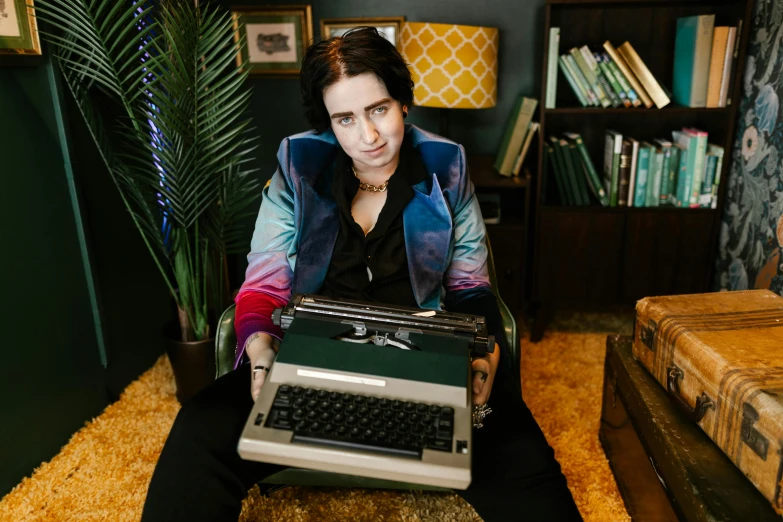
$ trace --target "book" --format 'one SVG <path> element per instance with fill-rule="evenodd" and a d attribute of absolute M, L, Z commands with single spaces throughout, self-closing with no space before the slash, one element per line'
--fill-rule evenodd
<path fill-rule="evenodd" d="M 709 153 L 717 157 L 715 176 L 712 187 L 712 195 L 710 207 L 714 209 L 717 208 L 717 202 L 719 185 L 722 171 L 724 152 L 723 147 L 709 143 L 708 147 Z"/>
<path fill-rule="evenodd" d="M 570 141 L 574 143 L 579 154 L 587 176 L 588 185 L 600 204 L 605 207 L 609 206 L 609 199 L 607 193 L 602 185 L 601 180 L 584 144 L 581 134 L 570 132 L 563 133 Z"/>
<path fill-rule="evenodd" d="M 661 169 L 661 175 L 658 202 L 659 206 L 667 204 L 669 200 L 669 196 L 671 189 L 669 185 L 670 178 L 669 173 L 671 167 L 672 149 L 672 144 L 670 141 L 662 139 L 657 139 L 653 142 L 660 148 L 663 153 Z"/>
<path fill-rule="evenodd" d="M 662 176 L 663 156 L 663 152 L 661 148 L 653 144 L 653 147 L 650 154 L 650 166 L 648 172 L 647 189 L 645 199 L 645 207 L 655 207 L 659 206 L 660 194 L 660 184 Z"/>
<path fill-rule="evenodd" d="M 677 104 L 690 107 L 705 107 L 707 91 L 715 15 L 711 14 L 678 18 L 676 23 L 674 65 L 673 74 L 673 96 Z"/>
<path fill-rule="evenodd" d="M 501 175 L 508 176 L 512 175 L 514 165 L 520 151 L 531 120 L 536 109 L 538 101 L 534 98 L 522 96 L 515 117 L 513 115 L 507 127 L 503 142 L 505 147 L 502 144 L 494 166 Z"/>
<path fill-rule="evenodd" d="M 650 168 L 651 155 L 655 148 L 648 142 L 644 141 L 639 143 L 639 150 L 634 188 L 634 202 L 633 206 L 638 207 L 646 207 L 646 202 L 647 187 Z"/>
<path fill-rule="evenodd" d="M 619 165 L 622 146 L 623 135 L 617 131 L 611 130 L 606 130 L 605 135 L 604 162 L 604 187 L 609 195 L 610 206 L 614 207 L 618 206 L 619 175 Z"/>
<path fill-rule="evenodd" d="M 567 65 L 563 56 L 558 57 L 558 64 L 561 71 L 564 77 L 565 77 L 571 88 L 577 97 L 582 107 L 586 107 L 590 104 L 576 82 L 576 80 L 572 77 L 570 73 Z"/>
<path fill-rule="evenodd" d="M 564 139 L 559 139 L 558 141 L 560 148 L 562 163 L 565 167 L 567 178 L 571 188 L 571 192 L 574 197 L 574 203 L 579 206 L 585 206 L 589 204 L 589 199 L 584 186 L 581 182 L 583 179 L 573 164 L 572 157 L 569 147 L 568 141 Z"/>
<path fill-rule="evenodd" d="M 642 105 L 641 99 L 633 88 L 624 74 L 617 65 L 611 58 L 608 53 L 604 52 L 602 54 L 603 60 L 612 72 L 617 80 L 620 84 L 631 102 L 632 106 L 637 107 Z"/>
<path fill-rule="evenodd" d="M 605 61 L 603 56 L 599 53 L 593 53 L 594 59 L 597 64 L 615 92 L 621 103 L 626 107 L 631 107 L 632 104 L 626 92 L 622 87 L 609 66 Z"/>
<path fill-rule="evenodd" d="M 734 51 L 732 57 L 731 65 L 730 78 L 737 74 L 739 50 L 743 25 L 743 19 L 739 19 L 737 25 L 734 46 Z M 730 87 L 727 86 L 727 96 L 725 106 L 731 105 L 732 100 L 731 96 Z"/>
<path fill-rule="evenodd" d="M 733 51 L 732 46 L 727 49 L 729 32 L 729 26 L 719 26 L 714 27 L 708 78 L 706 99 L 705 106 L 709 108 L 715 108 L 720 106 L 720 93 L 726 56 Z"/>
<path fill-rule="evenodd" d="M 552 144 L 547 143 L 545 149 L 545 154 L 546 162 L 551 168 L 552 173 L 554 176 L 559 198 L 562 204 L 566 206 L 570 204 L 560 171 L 558 162 L 554 152 L 554 148 Z M 547 171 L 545 169 L 545 180 Z M 544 187 L 542 183 L 542 192 Z M 543 195 L 546 195 L 545 191 Z"/>
<path fill-rule="evenodd" d="M 591 106 L 599 106 L 600 104 L 596 95 L 592 90 L 588 81 L 584 76 L 583 72 L 579 68 L 573 56 L 567 53 L 563 55 L 567 65 L 569 72 L 576 81 L 585 97 L 589 100 Z"/>
<path fill-rule="evenodd" d="M 670 98 L 649 70 L 630 42 L 626 41 L 616 49 L 621 55 L 630 69 L 659 110 L 670 103 Z"/>
<path fill-rule="evenodd" d="M 595 76 L 598 84 L 613 107 L 618 107 L 621 103 L 619 98 L 606 77 L 600 69 L 592 53 L 587 45 L 583 45 L 579 49 L 586 63 Z"/>
<path fill-rule="evenodd" d="M 603 46 L 611 59 L 617 66 L 636 93 L 637 93 L 645 107 L 650 108 L 653 106 L 653 101 L 646 92 L 643 87 L 639 82 L 632 71 L 628 66 L 624 59 L 611 43 L 608 40 L 604 42 Z"/>
<path fill-rule="evenodd" d="M 691 141 L 690 147 L 693 147 L 695 155 L 689 163 L 690 168 L 692 164 L 691 190 L 689 194 L 689 206 L 696 209 L 699 205 L 699 198 L 701 190 L 701 186 L 704 174 L 706 152 L 707 148 L 708 133 L 694 128 L 684 128 L 683 132 L 690 137 Z"/>
<path fill-rule="evenodd" d="M 632 138 L 627 138 L 631 142 L 632 152 L 630 172 L 630 179 L 628 191 L 628 206 L 633 208 L 635 197 L 635 189 L 637 166 L 638 161 L 639 145 L 640 145 L 638 141 Z"/>
<path fill-rule="evenodd" d="M 553 151 L 552 157 L 556 168 L 557 177 L 559 177 L 561 184 L 561 196 L 565 204 L 572 206 L 578 204 L 578 199 L 574 191 L 574 188 L 570 181 L 562 153 L 558 138 L 554 136 L 550 136 L 549 141 Z"/>
<path fill-rule="evenodd" d="M 531 143 L 534 136 L 537 132 L 539 128 L 540 124 L 537 122 L 530 122 L 528 130 L 521 151 L 517 159 L 513 168 L 513 175 L 517 176 L 520 174 L 522 165 L 523 164 Z"/>
<path fill-rule="evenodd" d="M 663 173 L 666 178 L 666 192 L 661 191 L 661 205 L 668 206 L 676 206 L 676 197 L 677 177 L 679 170 L 679 160 L 680 148 L 675 144 L 671 144 L 668 171 Z"/>
<path fill-rule="evenodd" d="M 629 196 L 630 172 L 632 161 L 632 143 L 627 139 L 623 139 L 621 146 L 621 150 L 619 158 L 618 173 L 618 187 L 617 206 L 628 206 Z"/>
<path fill-rule="evenodd" d="M 549 45 L 547 59 L 547 84 L 545 102 L 545 108 L 551 109 L 556 107 L 557 78 L 560 31 L 560 27 L 550 27 L 549 40 Z"/>
<path fill-rule="evenodd" d="M 701 186 L 699 198 L 699 208 L 711 208 L 712 193 L 712 189 L 714 181 L 717 162 L 718 157 L 708 151 L 705 157 L 704 179 L 703 180 Z"/>
<path fill-rule="evenodd" d="M 693 169 L 693 160 L 695 157 L 695 140 L 691 144 L 691 138 L 683 132 L 679 131 L 672 131 L 673 142 L 678 144 L 681 148 L 680 153 L 680 160 L 676 198 L 677 207 L 688 208 L 690 205 L 690 195 L 692 183 Z"/>
<path fill-rule="evenodd" d="M 726 50 L 723 67 L 719 96 L 719 107 L 726 107 L 727 105 L 728 94 L 733 65 L 733 59 L 738 50 L 737 27 L 729 27 Z"/>
<path fill-rule="evenodd" d="M 596 75 L 586 60 L 580 49 L 575 47 L 569 50 L 569 52 L 573 58 L 579 69 L 582 73 L 588 85 L 597 98 L 599 103 L 603 107 L 607 107 L 610 105 L 610 101 L 606 94 L 599 83 Z"/>

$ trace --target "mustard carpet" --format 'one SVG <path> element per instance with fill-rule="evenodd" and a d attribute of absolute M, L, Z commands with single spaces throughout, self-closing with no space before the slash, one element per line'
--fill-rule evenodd
<path fill-rule="evenodd" d="M 137 380 L 129 385 L 119 400 L 77 432 L 51 461 L 43 464 L 0 501 L 0 521 L 139 521 L 147 486 L 156 461 L 178 409 L 170 366 L 165 355 Z M 628 516 L 597 437 L 601 402 L 605 338 L 608 333 L 629 333 L 632 323 L 629 314 L 582 314 L 555 317 L 551 328 L 540 343 L 523 342 L 523 394 L 528 405 L 555 450 L 584 519 L 589 522 L 629 521 Z M 481 520 L 467 503 L 454 494 L 290 487 L 273 493 L 266 499 L 254 487 L 244 504 L 240 521 L 312 522 L 327 521 L 475 522 Z"/>

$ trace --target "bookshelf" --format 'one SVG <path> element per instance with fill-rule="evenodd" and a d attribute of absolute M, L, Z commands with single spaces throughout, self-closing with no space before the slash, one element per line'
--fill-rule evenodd
<path fill-rule="evenodd" d="M 673 71 L 676 19 L 680 17 L 715 13 L 715 25 L 739 26 L 739 49 L 736 68 L 729 86 L 729 106 L 718 108 L 691 108 L 670 104 L 663 108 L 583 107 L 559 70 L 555 108 L 547 109 L 543 102 L 539 109 L 538 169 L 531 180 L 533 204 L 530 263 L 532 270 L 529 299 L 533 316 L 532 341 L 540 340 L 553 311 L 557 306 L 631 305 L 644 296 L 710 291 L 722 209 L 731 164 L 733 139 L 754 0 L 602 0 L 547 0 L 544 16 L 541 99 L 545 100 L 550 27 L 560 27 L 559 54 L 586 44 L 595 49 L 608 39 L 615 47 L 629 40 L 657 81 L 671 91 Z M 661 207 L 603 207 L 593 201 L 591 206 L 562 206 L 554 195 L 554 179 L 544 181 L 543 158 L 546 138 L 569 132 L 580 133 L 594 166 L 602 175 L 605 132 L 609 128 L 641 141 L 671 137 L 671 131 L 692 126 L 709 132 L 709 142 L 722 146 L 725 150 L 716 209 Z"/>

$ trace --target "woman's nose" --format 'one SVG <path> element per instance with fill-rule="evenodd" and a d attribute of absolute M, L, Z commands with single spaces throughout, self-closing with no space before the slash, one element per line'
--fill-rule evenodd
<path fill-rule="evenodd" d="M 367 144 L 371 144 L 375 142 L 377 138 L 378 134 L 374 124 L 370 121 L 365 121 L 362 126 L 362 141 Z"/>

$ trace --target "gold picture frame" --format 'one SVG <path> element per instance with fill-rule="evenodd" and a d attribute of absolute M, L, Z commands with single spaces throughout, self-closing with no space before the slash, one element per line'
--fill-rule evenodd
<path fill-rule="evenodd" d="M 235 41 L 241 47 L 237 57 L 237 65 L 249 67 L 251 76 L 293 76 L 299 74 L 304 53 L 313 40 L 312 10 L 310 5 L 286 5 L 282 6 L 237 6 L 230 9 L 234 23 Z"/>
<path fill-rule="evenodd" d="M 5 0 L 0 7 L 0 55 L 29 56 L 42 56 L 41 46 L 33 4 L 33 0 Z"/>
<path fill-rule="evenodd" d="M 321 39 L 327 39 L 336 36 L 340 36 L 350 29 L 360 26 L 369 26 L 376 27 L 380 33 L 384 36 L 399 49 L 401 25 L 405 22 L 405 16 L 398 16 L 396 17 L 370 17 L 321 19 L 320 24 Z"/>

